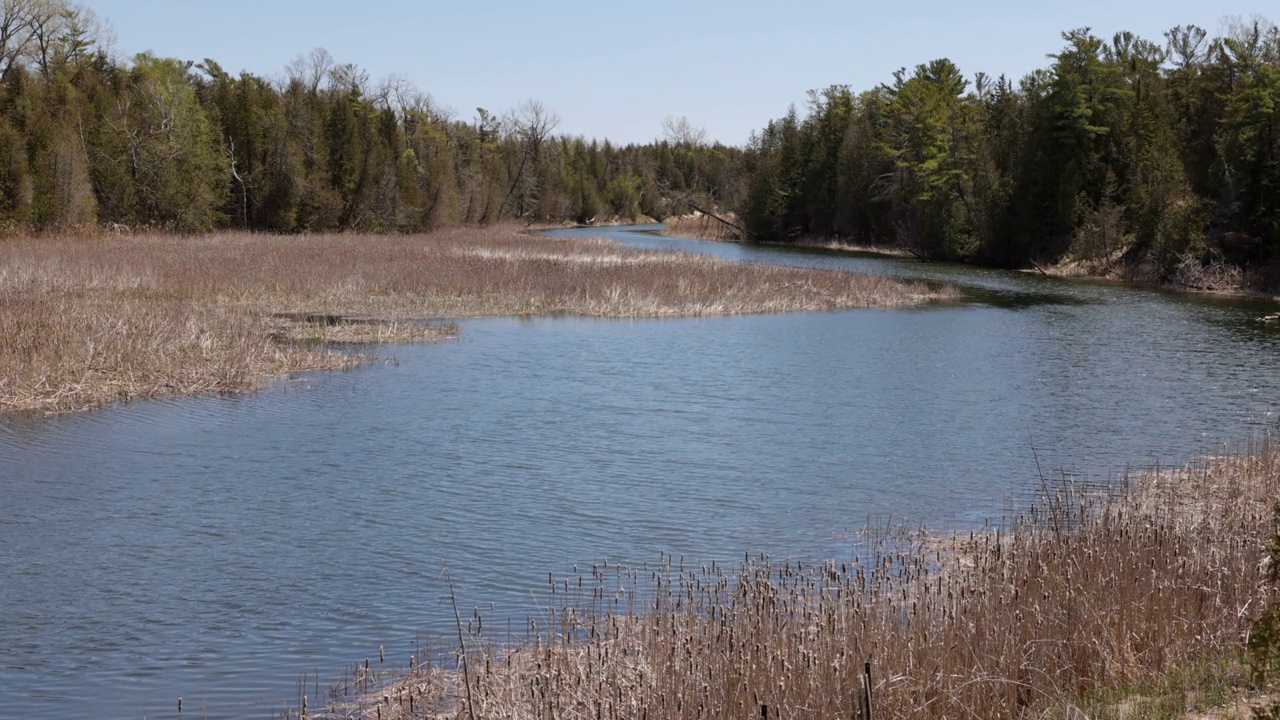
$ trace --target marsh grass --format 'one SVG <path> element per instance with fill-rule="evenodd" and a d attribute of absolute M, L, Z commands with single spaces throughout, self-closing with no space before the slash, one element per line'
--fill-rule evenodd
<path fill-rule="evenodd" d="M 1152 471 L 1132 478 L 1125 493 L 1059 491 L 1006 527 L 935 540 L 912 533 L 874 533 L 850 562 L 812 565 L 751 556 L 736 567 L 689 566 L 668 557 L 655 568 L 593 567 L 591 572 L 552 584 L 554 610 L 531 621 L 528 636 L 515 642 L 484 636 L 479 615 L 466 622 L 463 642 L 448 655 L 428 654 L 407 674 L 365 669 L 331 690 L 330 712 L 343 717 L 612 718 L 760 718 L 765 705 L 771 718 L 855 718 L 864 662 L 872 662 L 875 718 L 1131 718 L 1231 717 L 1205 713 L 1239 691 L 1247 675 L 1238 658 L 1251 615 L 1267 598 L 1260 568 L 1271 531 L 1271 503 L 1280 491 L 1280 457 L 1268 441 L 1236 456 L 1208 459 L 1175 471 Z M 470 669 L 470 707 L 457 666 L 462 657 Z"/>
<path fill-rule="evenodd" d="M 732 263 L 694 254 L 635 250 L 610 241 L 562 239 L 523 235 L 504 227 L 455 229 L 421 236 L 217 234 L 187 237 L 164 235 L 24 238 L 0 242 L 0 410 L 73 411 L 109 402 L 162 395 L 243 391 L 291 371 L 348 367 L 369 356 L 334 350 L 333 343 L 404 342 L 446 337 L 457 331 L 449 318 L 563 313 L 619 317 L 657 317 L 907 305 L 955 296 L 954 290 L 848 273 Z"/>

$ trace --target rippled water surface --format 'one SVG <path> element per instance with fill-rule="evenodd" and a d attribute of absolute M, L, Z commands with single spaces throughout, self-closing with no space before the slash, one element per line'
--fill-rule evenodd
<path fill-rule="evenodd" d="M 1271 426 L 1280 404 L 1280 332 L 1255 320 L 1272 306 L 954 266 L 676 240 L 617 229 L 584 231 L 647 246 L 677 247 L 749 260 L 838 267 L 956 282 L 968 288 L 971 301 L 946 307 L 654 321 L 563 318 L 468 321 L 455 343 L 385 349 L 388 361 L 354 372 L 310 375 L 250 396 L 146 402 L 60 418 L 0 417 L 0 718 L 99 718 L 173 717 L 179 695 L 198 717 L 279 717 L 304 672 L 328 681 L 384 644 L 391 660 L 407 661 L 417 636 L 453 628 L 442 571 L 449 570 L 462 606 L 516 627 L 544 601 L 547 578 L 593 562 L 652 563 L 664 551 L 700 561 L 732 560 L 749 551 L 805 559 L 849 557 L 849 530 L 904 517 L 938 528 L 972 527 L 1023 508 L 1039 486 L 1037 469 L 1104 482 L 1127 469 L 1233 447 Z"/>

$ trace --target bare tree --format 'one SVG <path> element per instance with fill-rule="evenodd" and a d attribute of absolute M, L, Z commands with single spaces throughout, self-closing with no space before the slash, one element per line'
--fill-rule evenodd
<path fill-rule="evenodd" d="M 56 57 L 58 41 L 68 18 L 61 12 L 45 12 L 38 10 L 30 17 L 31 41 L 31 55 L 41 73 L 47 75 L 53 66 Z"/>
<path fill-rule="evenodd" d="M 64 0 L 33 0 L 29 14 L 30 38 L 28 52 L 30 58 L 44 75 L 48 75 L 58 66 L 74 62 L 82 58 L 90 48 L 104 40 L 108 34 L 98 16 L 89 8 Z"/>
<path fill-rule="evenodd" d="M 520 164 L 501 207 L 502 211 L 506 209 L 518 187 L 522 187 L 520 209 L 520 214 L 527 212 L 526 208 L 537 195 L 539 179 L 536 172 L 531 174 L 526 172 L 531 162 L 536 169 L 542 157 L 542 145 L 560 123 L 560 117 L 554 112 L 549 110 L 539 101 L 530 99 L 508 113 L 503 121 L 512 135 L 518 139 L 521 147 L 521 157 Z"/>
<path fill-rule="evenodd" d="M 686 116 L 677 117 L 669 115 L 663 120 L 663 136 L 674 145 L 686 145 L 694 147 L 700 147 L 707 144 L 707 132 L 705 128 L 693 126 Z"/>
<path fill-rule="evenodd" d="M 285 71 L 288 82 L 298 81 L 308 90 L 312 93 L 318 92 L 321 83 L 327 79 L 337 63 L 328 50 L 322 47 L 316 47 L 308 54 L 296 56 L 286 67 Z"/>
<path fill-rule="evenodd" d="M 393 73 L 377 83 L 372 92 L 372 99 L 381 106 L 392 109 L 402 114 L 407 112 L 421 93 L 411 79 L 404 75 L 397 73 Z"/>
<path fill-rule="evenodd" d="M 529 99 L 507 114 L 506 122 L 511 131 L 520 141 L 525 148 L 532 153 L 532 159 L 536 160 L 540 158 L 542 144 L 559 125 L 561 120 L 558 114 L 548 109 L 538 100 Z"/>
<path fill-rule="evenodd" d="M 242 226 L 248 230 L 248 196 L 247 183 L 238 171 L 234 138 L 228 135 L 225 153 L 229 162 L 230 172 L 234 180 L 240 185 L 241 191 L 241 214 Z"/>
<path fill-rule="evenodd" d="M 666 181 L 658 183 L 658 189 L 661 195 L 670 202 L 684 205 L 691 209 L 715 220 L 728 228 L 732 237 L 743 238 L 750 238 L 749 233 L 743 227 L 712 210 L 709 203 L 705 203 L 696 197 L 694 193 L 673 189 Z"/>
<path fill-rule="evenodd" d="M 0 0 L 0 75 L 16 64 L 33 63 L 42 73 L 47 74 L 61 64 L 75 61 L 83 57 L 91 47 L 98 46 L 100 50 L 112 44 L 112 34 L 92 10 L 71 0 Z"/>
<path fill-rule="evenodd" d="M 36 0 L 4 0 L 0 7 L 0 75 L 5 75 L 26 51 L 31 39 L 31 15 Z"/>
<path fill-rule="evenodd" d="M 362 96 L 367 96 L 370 86 L 370 74 L 353 63 L 342 63 L 332 67 L 328 75 L 328 91 L 333 92 L 357 92 Z"/>
<path fill-rule="evenodd" d="M 82 52 L 95 42 L 103 30 L 92 11 L 68 0 L 0 0 L 0 76 L 6 74 L 11 67 L 33 61 L 46 74 L 56 61 L 67 59 Z"/>

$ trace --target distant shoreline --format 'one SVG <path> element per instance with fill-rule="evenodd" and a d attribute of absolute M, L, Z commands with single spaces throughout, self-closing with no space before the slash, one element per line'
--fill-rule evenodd
<path fill-rule="evenodd" d="M 1245 287 L 1241 269 L 1225 265 L 1196 268 L 1181 279 L 1161 280 L 1151 268 L 1139 268 L 1129 271 L 1102 263 L 1065 259 L 1056 263 L 1012 270 L 1018 272 L 1066 279 L 1114 282 L 1139 287 L 1150 287 L 1190 293 L 1280 302 L 1280 296 Z M 844 242 L 837 239 L 823 239 L 811 236 L 803 236 L 791 242 L 749 242 L 726 231 L 725 226 L 706 215 L 694 214 L 664 220 L 666 227 L 657 233 L 664 236 L 719 242 L 803 249 L 816 249 L 855 254 L 872 255 L 902 259 L 918 257 L 910 251 L 894 246 Z"/>

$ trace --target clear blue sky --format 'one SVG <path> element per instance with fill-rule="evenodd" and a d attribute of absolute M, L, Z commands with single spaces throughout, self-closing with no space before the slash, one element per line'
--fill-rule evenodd
<path fill-rule="evenodd" d="M 88 4 L 113 27 L 122 56 L 144 51 L 190 60 L 213 58 L 229 71 L 278 77 L 289 60 L 317 46 L 327 48 L 339 62 L 355 63 L 377 79 L 396 72 L 405 75 L 463 120 L 474 119 L 476 106 L 499 112 L 533 97 L 561 115 L 560 132 L 625 142 L 645 142 L 660 136 L 663 117 L 684 115 L 722 142 L 738 144 L 793 103 L 803 106 L 806 90 L 841 83 L 860 91 L 889 80 L 894 69 L 949 56 L 969 78 L 977 71 L 1019 78 L 1061 48 L 1060 31 L 1088 25 L 1104 38 L 1121 29 L 1163 43 L 1162 32 L 1177 24 L 1198 24 L 1216 35 L 1225 16 L 1265 15 L 1280 23 L 1280 7 L 1259 0 L 1128 2 L 1121 0 L 1070 0 L 1046 3 L 1035 0 L 924 0 L 868 3 L 819 0 L 709 2 L 690 0 L 514 2 L 510 0 L 252 0 L 88 0 Z"/>

